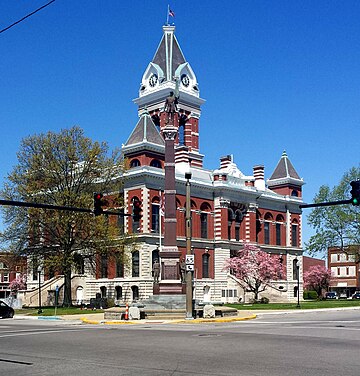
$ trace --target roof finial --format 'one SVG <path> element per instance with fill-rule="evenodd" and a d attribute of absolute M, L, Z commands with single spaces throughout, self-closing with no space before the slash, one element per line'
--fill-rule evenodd
<path fill-rule="evenodd" d="M 282 157 L 285 157 L 283 158 L 288 157 L 285 149 L 282 154 Z"/>

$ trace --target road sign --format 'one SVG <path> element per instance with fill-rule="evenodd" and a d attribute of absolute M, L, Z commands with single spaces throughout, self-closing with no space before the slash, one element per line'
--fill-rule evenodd
<path fill-rule="evenodd" d="M 185 260 L 187 265 L 194 265 L 194 255 L 186 255 L 186 260 Z"/>
<path fill-rule="evenodd" d="M 194 271 L 194 265 L 192 264 L 187 264 L 186 267 L 186 271 Z"/>

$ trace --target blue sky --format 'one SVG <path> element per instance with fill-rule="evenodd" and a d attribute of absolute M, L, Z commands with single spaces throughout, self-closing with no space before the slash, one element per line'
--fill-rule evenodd
<path fill-rule="evenodd" d="M 216 168 L 222 155 L 232 154 L 242 173 L 251 174 L 255 164 L 264 164 L 266 179 L 271 175 L 284 149 L 304 182 L 304 200 L 310 203 L 322 184 L 336 185 L 346 170 L 359 165 L 360 113 L 359 99 L 360 89 L 360 1 L 337 1 L 274 1 L 201 1 L 175 0 L 169 3 L 175 14 L 176 35 L 185 56 L 197 75 L 201 97 L 206 99 L 200 121 L 200 151 L 205 154 L 205 167 Z M 1 149 L 0 184 L 16 163 L 16 155 L 21 139 L 29 135 L 79 125 L 93 140 L 108 141 L 111 147 L 121 146 L 126 140 L 137 121 L 137 109 L 131 100 L 137 97 L 142 74 L 154 54 L 162 35 L 162 27 L 165 22 L 168 1 L 58 0 L 46 8 L 0 35 L 0 101 Z M 0 5 L 0 30 L 45 4 L 48 0 L 1 0 Z M 302 237 L 307 240 L 313 231 L 304 224 Z"/>

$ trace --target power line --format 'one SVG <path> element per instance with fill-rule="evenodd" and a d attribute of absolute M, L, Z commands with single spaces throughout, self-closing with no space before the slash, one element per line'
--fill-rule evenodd
<path fill-rule="evenodd" d="M 32 12 L 7 27 L 1 30 L 0 29 L 0 34 L 6 31 L 17 24 L 21 22 L 27 18 L 31 16 L 39 11 L 43 9 L 52 3 L 56 1 L 55 0 L 51 0 L 51 1 L 44 5 Z"/>

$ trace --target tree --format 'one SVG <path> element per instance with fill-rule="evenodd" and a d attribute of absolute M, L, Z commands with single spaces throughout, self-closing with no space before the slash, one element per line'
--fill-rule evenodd
<path fill-rule="evenodd" d="M 360 235 L 360 210 L 358 206 L 354 206 L 349 203 L 344 205 L 328 206 L 313 208 L 308 217 L 308 223 L 316 230 L 316 234 L 310 237 L 309 242 L 305 245 L 308 252 L 312 255 L 319 253 L 326 254 L 329 247 L 339 247 L 344 251 L 359 255 Z M 318 193 L 314 199 L 315 203 L 331 201 L 345 200 L 351 198 L 350 191 L 351 187 L 349 182 L 360 179 L 360 167 L 353 167 L 347 172 L 343 176 L 339 184 L 331 189 L 326 185 L 321 186 Z"/>
<path fill-rule="evenodd" d="M 10 282 L 9 287 L 13 295 L 16 295 L 17 292 L 26 288 L 26 276 L 22 275 L 20 275 Z"/>
<path fill-rule="evenodd" d="M 320 265 L 310 267 L 308 271 L 304 273 L 303 278 L 304 284 L 304 288 L 308 290 L 315 290 L 319 298 L 322 294 L 322 291 L 327 289 L 329 287 L 331 276 L 331 271 L 325 267 Z"/>
<path fill-rule="evenodd" d="M 84 131 L 77 126 L 57 133 L 38 134 L 23 139 L 18 154 L 18 163 L 8 176 L 1 194 L 5 199 L 10 200 L 44 203 L 61 206 L 89 208 L 93 205 L 93 192 L 112 192 L 110 205 L 122 207 L 122 176 L 124 164 L 120 152 L 116 150 L 109 155 L 108 144 L 95 142 L 84 136 Z M 123 255 L 124 252 L 114 253 L 115 250 L 122 250 L 132 239 L 120 234 L 119 229 L 105 216 L 94 217 L 89 213 L 49 210 L 9 206 L 3 207 L 5 230 L 1 237 L 3 246 L 14 253 L 29 256 L 36 266 L 41 260 L 45 269 L 59 272 L 64 275 L 64 306 L 71 306 L 71 279 L 72 269 L 82 260 L 94 265 L 99 254 Z"/>
<path fill-rule="evenodd" d="M 248 290 L 254 293 L 254 299 L 258 300 L 259 293 L 264 291 L 271 283 L 271 281 L 276 280 L 283 272 L 283 268 L 279 260 L 273 257 L 269 254 L 252 245 L 245 244 L 243 249 L 238 251 L 236 256 L 226 260 L 225 268 L 224 269 L 229 271 L 238 279 L 239 283 L 244 290 Z"/>

